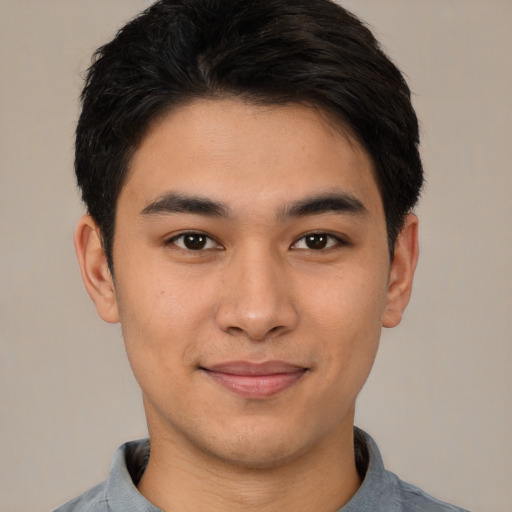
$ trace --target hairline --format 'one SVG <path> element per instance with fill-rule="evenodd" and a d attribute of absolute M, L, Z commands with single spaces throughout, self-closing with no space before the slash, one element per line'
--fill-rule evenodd
<path fill-rule="evenodd" d="M 110 271 L 114 276 L 113 261 L 114 243 L 116 228 L 117 209 L 119 198 L 130 177 L 133 159 L 136 153 L 150 133 L 161 122 L 175 111 L 193 105 L 213 101 L 224 101 L 228 100 L 239 101 L 248 105 L 272 108 L 280 108 L 290 106 L 299 106 L 309 109 L 317 114 L 326 127 L 341 135 L 349 145 L 362 151 L 368 160 L 372 177 L 378 190 L 379 196 L 383 206 L 386 223 L 386 229 L 388 230 L 383 193 L 380 186 L 374 160 L 364 143 L 349 123 L 340 116 L 314 100 L 295 98 L 280 98 L 269 95 L 230 91 L 216 91 L 210 93 L 190 95 L 176 102 L 164 105 L 150 118 L 134 143 L 125 154 L 126 160 L 123 166 L 123 171 L 113 206 L 113 219 L 109 251 L 106 246 L 103 232 L 101 232 L 103 248 L 109 258 L 109 265 Z M 391 258 L 394 247 L 390 245 L 389 236 L 388 238 L 389 253 Z"/>

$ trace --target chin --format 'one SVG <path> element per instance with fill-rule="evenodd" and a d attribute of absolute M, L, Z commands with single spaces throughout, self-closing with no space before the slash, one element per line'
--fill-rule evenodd
<path fill-rule="evenodd" d="M 222 439 L 209 439 L 208 446 L 202 446 L 212 455 L 219 460 L 232 466 L 244 469 L 270 469 L 280 467 L 298 458 L 308 450 L 309 443 L 299 437 L 296 432 L 291 432 L 281 427 L 276 431 L 272 429 L 263 431 L 254 425 L 249 428 L 239 429 L 235 432 L 231 431 L 229 437 L 225 438 L 225 431 Z"/>
<path fill-rule="evenodd" d="M 300 457 L 301 453 L 293 449 L 279 449 L 281 448 L 271 449 L 267 446 L 262 447 L 245 445 L 239 448 L 231 447 L 227 450 L 218 451 L 214 455 L 223 462 L 229 464 L 230 466 L 248 470 L 265 470 L 272 469 L 284 466 Z"/>

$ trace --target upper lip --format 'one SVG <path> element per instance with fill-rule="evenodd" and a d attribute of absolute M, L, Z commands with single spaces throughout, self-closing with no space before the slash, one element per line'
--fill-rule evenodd
<path fill-rule="evenodd" d="M 306 367 L 283 361 L 279 361 L 274 361 L 257 362 L 243 361 L 233 361 L 225 362 L 206 367 L 201 368 L 208 371 L 234 375 L 255 376 L 260 376 L 300 372 L 309 369 Z"/>

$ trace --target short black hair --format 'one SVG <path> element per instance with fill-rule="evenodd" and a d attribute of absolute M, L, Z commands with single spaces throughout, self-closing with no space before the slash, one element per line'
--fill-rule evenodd
<path fill-rule="evenodd" d="M 117 199 L 125 180 L 131 157 L 152 123 L 174 107 L 201 98 L 235 97 L 245 101 L 274 105 L 300 103 L 309 104 L 326 112 L 352 133 L 371 157 L 385 212 L 388 241 L 391 257 L 397 236 L 407 214 L 417 202 L 423 182 L 423 171 L 418 149 L 419 137 L 418 121 L 411 103 L 410 90 L 401 73 L 385 54 L 368 28 L 355 16 L 331 0 L 159 0 L 123 27 L 111 41 L 97 50 L 87 74 L 81 98 L 82 108 L 76 133 L 75 173 L 88 211 L 101 230 L 103 246 L 112 272 L 114 267 L 112 253 Z"/>

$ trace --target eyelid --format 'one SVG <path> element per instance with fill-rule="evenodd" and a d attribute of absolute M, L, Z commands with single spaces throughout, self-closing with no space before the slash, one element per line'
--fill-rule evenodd
<path fill-rule="evenodd" d="M 198 253 L 213 249 L 224 249 L 220 243 L 216 239 L 210 235 L 202 231 L 188 230 L 187 231 L 183 231 L 168 237 L 164 241 L 164 245 L 168 246 L 172 245 L 177 248 L 184 251 L 194 253 Z M 183 238 L 188 235 L 198 235 L 203 236 L 208 239 L 207 245 L 215 245 L 207 248 L 207 246 L 201 249 L 194 250 L 177 244 L 176 241 Z"/>
<path fill-rule="evenodd" d="M 312 252 L 320 252 L 329 250 L 344 246 L 349 245 L 349 241 L 345 238 L 343 236 L 326 231 L 311 231 L 303 234 L 294 241 L 291 246 L 291 249 L 311 251 Z M 307 247 L 298 249 L 296 247 L 300 241 L 311 235 L 324 235 L 335 242 L 322 249 L 312 249 Z"/>
<path fill-rule="evenodd" d="M 164 246 L 172 245 L 178 249 L 188 252 L 193 252 L 198 253 L 214 249 L 225 249 L 215 238 L 203 231 L 187 230 L 168 236 L 164 241 Z M 344 236 L 326 231 L 309 231 L 299 236 L 290 246 L 291 249 L 304 250 L 315 252 L 321 252 L 343 246 L 349 245 L 350 243 Z M 326 247 L 322 249 L 312 249 L 307 247 L 301 248 L 295 247 L 303 240 L 310 235 L 325 235 L 330 241 Z M 208 240 L 205 247 L 196 250 L 187 248 L 176 243 L 177 240 L 183 239 L 186 235 L 198 235 L 206 237 Z"/>

